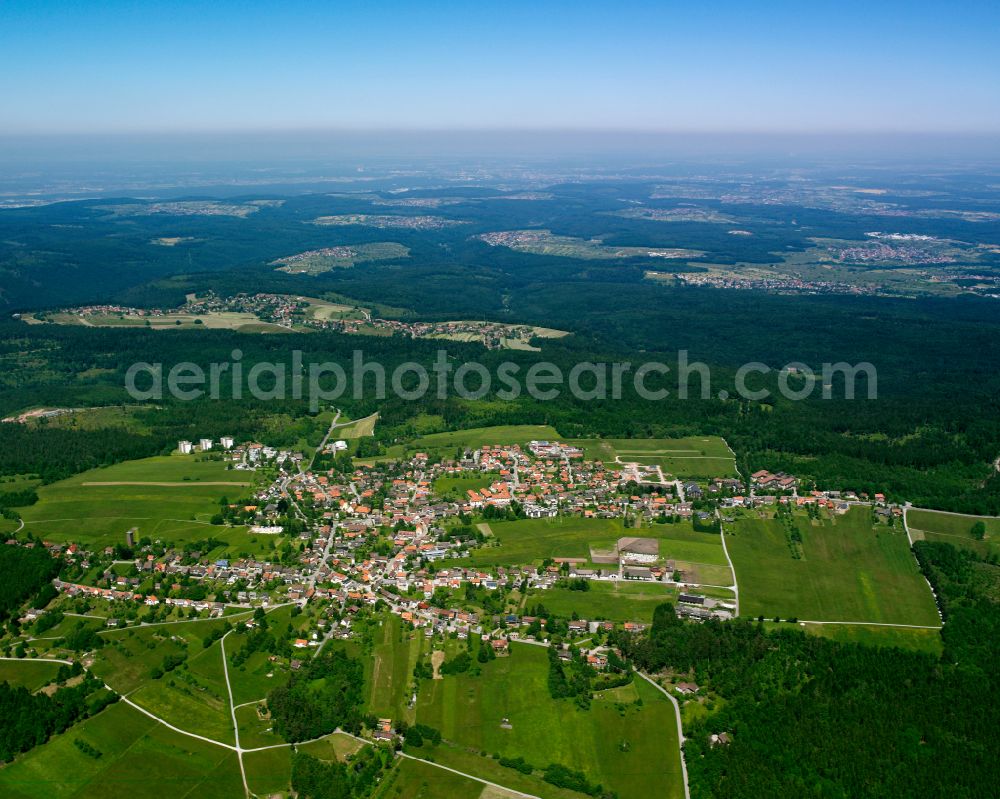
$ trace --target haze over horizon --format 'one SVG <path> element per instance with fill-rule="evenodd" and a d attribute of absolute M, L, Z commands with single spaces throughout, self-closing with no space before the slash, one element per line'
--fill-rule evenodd
<path fill-rule="evenodd" d="M 315 130 L 556 130 L 766 134 L 901 133 L 1000 133 L 1000 48 L 995 47 L 1000 11 L 995 4 L 974 2 L 949 5 L 902 3 L 770 3 L 764 7 L 728 2 L 697 8 L 677 3 L 511 3 L 476 6 L 451 2 L 412 4 L 386 2 L 375 7 L 345 8 L 313 3 L 174 3 L 167 5 L 14 0 L 4 4 L 0 45 L 13 68 L 0 73 L 0 92 L 5 98 L 0 135 L 153 133 Z"/>

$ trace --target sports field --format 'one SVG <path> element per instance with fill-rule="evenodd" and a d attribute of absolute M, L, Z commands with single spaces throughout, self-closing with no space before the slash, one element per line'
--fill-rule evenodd
<path fill-rule="evenodd" d="M 907 526 L 914 541 L 921 540 L 938 541 L 971 550 L 982 556 L 1000 555 L 1000 518 L 954 514 L 920 509 L 909 509 L 906 513 Z M 986 530 L 983 540 L 977 539 L 972 531 L 977 522 L 983 522 Z"/>
<path fill-rule="evenodd" d="M 19 510 L 27 530 L 47 540 L 58 542 L 75 541 L 98 547 L 125 542 L 125 531 L 137 527 L 137 539 L 145 536 L 173 543 L 214 538 L 228 542 L 233 552 L 263 552 L 267 542 L 262 540 L 255 543 L 243 528 L 230 528 L 208 524 L 212 515 L 218 512 L 220 499 L 225 497 L 233 502 L 249 493 L 251 474 L 238 471 L 227 471 L 222 461 L 199 460 L 197 456 L 172 455 L 131 461 L 100 469 L 95 469 L 37 489 L 39 500 L 36 504 Z"/>
<path fill-rule="evenodd" d="M 515 643 L 509 655 L 483 665 L 480 676 L 459 675 L 423 681 L 417 707 L 417 720 L 439 729 L 446 741 L 477 751 L 523 758 L 539 769 L 555 762 L 584 772 L 590 780 L 616 792 L 621 799 L 683 796 L 674 708 L 658 691 L 643 681 L 635 685 L 643 704 L 618 706 L 613 702 L 595 700 L 589 709 L 581 712 L 572 702 L 553 700 L 548 691 L 548 655 L 544 647 Z M 446 747 L 435 747 L 435 759 L 448 764 Z M 476 775 L 474 760 L 465 770 Z M 508 719 L 510 730 L 501 726 L 502 719 Z"/>
<path fill-rule="evenodd" d="M 722 438 L 710 436 L 699 436 L 673 439 L 582 439 L 571 442 L 582 448 L 587 458 L 611 462 L 637 462 L 645 465 L 660 466 L 666 476 L 686 478 L 735 476 L 736 472 L 735 458 Z"/>
<path fill-rule="evenodd" d="M 174 732 L 123 703 L 118 703 L 53 738 L 46 746 L 36 748 L 0 771 L 0 794 L 11 799 L 64 799 L 81 797 L 106 797 L 110 799 L 159 799 L 166 796 L 196 796 L 208 799 L 227 799 L 244 795 L 236 755 L 230 750 Z M 101 753 L 99 759 L 85 754 L 73 742 L 79 738 Z"/>
<path fill-rule="evenodd" d="M 870 622 L 937 626 L 941 622 L 929 587 L 920 573 L 901 524 L 893 528 L 882 525 L 873 527 L 869 510 L 858 506 L 845 515 L 813 523 L 802 513 L 794 517 L 802 536 L 802 559 L 793 559 L 783 525 L 773 518 L 762 519 L 755 515 L 743 515 L 732 527 L 736 535 L 727 535 L 726 542 L 736 570 L 743 616 L 794 617 L 804 620 Z"/>

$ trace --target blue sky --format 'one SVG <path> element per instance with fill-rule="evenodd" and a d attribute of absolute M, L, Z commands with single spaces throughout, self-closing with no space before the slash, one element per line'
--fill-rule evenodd
<path fill-rule="evenodd" d="M 0 6 L 0 134 L 398 128 L 451 129 L 513 128 L 757 132 L 1000 132 L 1000 3 L 845 2 L 545 2 L 254 2 L 81 2 L 4 0 Z"/>

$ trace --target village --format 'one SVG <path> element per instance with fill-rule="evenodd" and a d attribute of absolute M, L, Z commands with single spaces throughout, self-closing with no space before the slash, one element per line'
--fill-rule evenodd
<path fill-rule="evenodd" d="M 852 493 L 810 491 L 800 496 L 796 477 L 762 470 L 752 474 L 749 485 L 734 477 L 668 482 L 659 467 L 587 460 L 579 447 L 554 440 L 464 448 L 455 459 L 423 454 L 353 465 L 347 440 L 330 440 L 310 463 L 303 453 L 225 437 L 178 442 L 178 454 L 221 454 L 228 469 L 260 475 L 252 496 L 221 508 L 218 528 L 245 527 L 248 534 L 274 541 L 273 558 L 206 558 L 200 550 L 213 548 L 211 539 L 195 548 L 171 547 L 123 530 L 121 545 L 93 552 L 76 543 L 47 545 L 52 552 L 74 566 L 68 571 L 91 578 L 55 581 L 56 589 L 66 597 L 109 604 L 108 627 L 147 623 L 173 613 L 203 619 L 258 608 L 321 606 L 313 628 L 295 638 L 293 648 L 321 647 L 328 638 L 351 638 L 354 615 L 375 609 L 393 613 L 415 630 L 462 639 L 478 635 L 501 652 L 511 640 L 548 641 L 556 619 L 537 617 L 507 601 L 512 595 L 538 596 L 552 588 L 579 581 L 656 583 L 675 590 L 679 615 L 696 620 L 734 617 L 734 603 L 707 595 L 673 562 L 668 543 L 642 533 L 657 520 L 690 520 L 710 532 L 732 508 L 764 508 L 775 505 L 818 506 L 840 514 L 862 499 Z M 554 550 L 543 559 L 486 568 L 468 564 L 469 553 L 490 545 L 489 519 L 623 519 L 629 533 L 581 558 Z M 559 641 L 566 647 L 615 628 L 615 621 L 580 618 L 561 621 Z M 607 653 L 598 646 L 586 654 L 603 664 Z M 898 513 L 878 494 L 874 499 L 885 514 Z M 619 622 L 625 630 L 642 631 L 644 622 Z M 436 490 L 449 482 L 465 490 Z"/>

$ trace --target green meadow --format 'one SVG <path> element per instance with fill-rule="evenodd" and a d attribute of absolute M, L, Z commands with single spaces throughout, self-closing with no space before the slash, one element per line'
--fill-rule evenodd
<path fill-rule="evenodd" d="M 982 556 L 1000 555 L 1000 517 L 982 517 L 938 512 L 929 510 L 909 509 L 906 514 L 907 526 L 914 541 L 921 540 L 938 541 L 971 550 Z M 976 538 L 972 532 L 973 526 L 980 521 L 984 523 L 987 532 L 982 540 Z"/>
<path fill-rule="evenodd" d="M 941 624 L 929 586 L 921 575 L 901 524 L 893 528 L 883 525 L 872 526 L 870 510 L 858 506 L 843 516 L 825 518 L 820 522 L 812 522 L 802 513 L 794 517 L 803 538 L 800 559 L 793 558 L 783 525 L 775 519 L 745 514 L 727 529 L 727 545 L 735 567 L 740 589 L 740 610 L 743 615 L 826 621 L 870 622 L 936 626 Z"/>
<path fill-rule="evenodd" d="M 375 799 L 438 799 L 443 796 L 452 799 L 480 799 L 484 787 L 482 783 L 423 762 L 409 759 L 399 759 L 385 778 L 374 795 Z"/>
<path fill-rule="evenodd" d="M 192 456 L 171 455 L 126 462 L 111 467 L 95 469 L 37 489 L 39 500 L 35 505 L 19 509 L 27 530 L 47 540 L 57 542 L 76 541 L 97 547 L 124 543 L 126 530 L 137 527 L 137 539 L 146 536 L 175 544 L 212 537 L 225 541 L 231 552 L 263 553 L 269 545 L 264 537 L 250 537 L 244 528 L 231 528 L 209 524 L 223 497 L 235 501 L 250 493 L 251 473 L 226 469 L 222 461 L 207 460 Z"/>
<path fill-rule="evenodd" d="M 105 799 L 158 799 L 165 796 L 196 796 L 208 799 L 226 799 L 244 795 L 236 754 L 230 750 L 177 733 L 123 703 L 118 703 L 55 737 L 45 746 L 36 748 L 0 770 L 0 794 L 9 799 L 79 799 L 94 797 Z M 75 746 L 74 739 L 80 739 L 102 753 L 99 759 L 86 755 Z"/>
<path fill-rule="evenodd" d="M 0 683 L 7 682 L 15 686 L 23 687 L 32 692 L 36 691 L 54 680 L 59 669 L 62 664 L 45 661 L 44 659 L 29 659 L 17 661 L 0 661 Z"/>
<path fill-rule="evenodd" d="M 555 762 L 584 772 L 590 780 L 616 792 L 621 799 L 683 796 L 675 717 L 672 705 L 653 687 L 641 680 L 635 686 L 641 705 L 596 699 L 588 710 L 579 710 L 573 702 L 551 699 L 548 689 L 548 654 L 544 647 L 515 643 L 510 654 L 483 665 L 480 676 L 465 674 L 423 681 L 417 705 L 417 720 L 441 730 L 444 740 L 464 749 L 510 757 L 521 757 L 539 769 Z M 430 747 L 436 761 L 451 765 L 449 746 Z M 479 776 L 475 760 L 462 769 Z M 514 783 L 491 776 L 484 777 L 515 788 Z M 500 725 L 507 718 L 510 730 Z"/>
<path fill-rule="evenodd" d="M 662 584 L 620 580 L 616 581 L 589 581 L 589 591 L 576 591 L 560 587 L 555 587 L 542 591 L 531 591 L 524 602 L 524 609 L 538 604 L 543 605 L 546 610 L 562 618 L 570 618 L 575 611 L 581 619 L 621 622 L 651 622 L 655 607 L 662 602 L 675 602 L 678 592 L 674 587 Z"/>
<path fill-rule="evenodd" d="M 528 519 L 510 522 L 490 522 L 493 538 L 484 546 L 471 551 L 466 561 L 473 566 L 500 565 L 523 565 L 555 557 L 590 558 L 590 544 L 598 545 L 602 548 L 611 547 L 622 535 L 644 535 L 650 527 L 638 531 L 626 530 L 621 519 L 594 519 L 575 517 L 557 517 L 550 519 Z M 602 568 L 614 568 L 613 563 Z"/>
<path fill-rule="evenodd" d="M 466 499 L 468 490 L 478 490 L 488 487 L 500 477 L 499 473 L 470 473 L 457 476 L 447 476 L 436 479 L 433 484 L 434 493 L 443 497 L 455 500 Z"/>
<path fill-rule="evenodd" d="M 803 628 L 807 633 L 834 640 L 840 643 L 853 643 L 877 647 L 892 647 L 908 650 L 925 652 L 939 657 L 943 650 L 941 635 L 938 630 L 900 627 L 885 627 L 858 625 L 806 624 Z"/>

